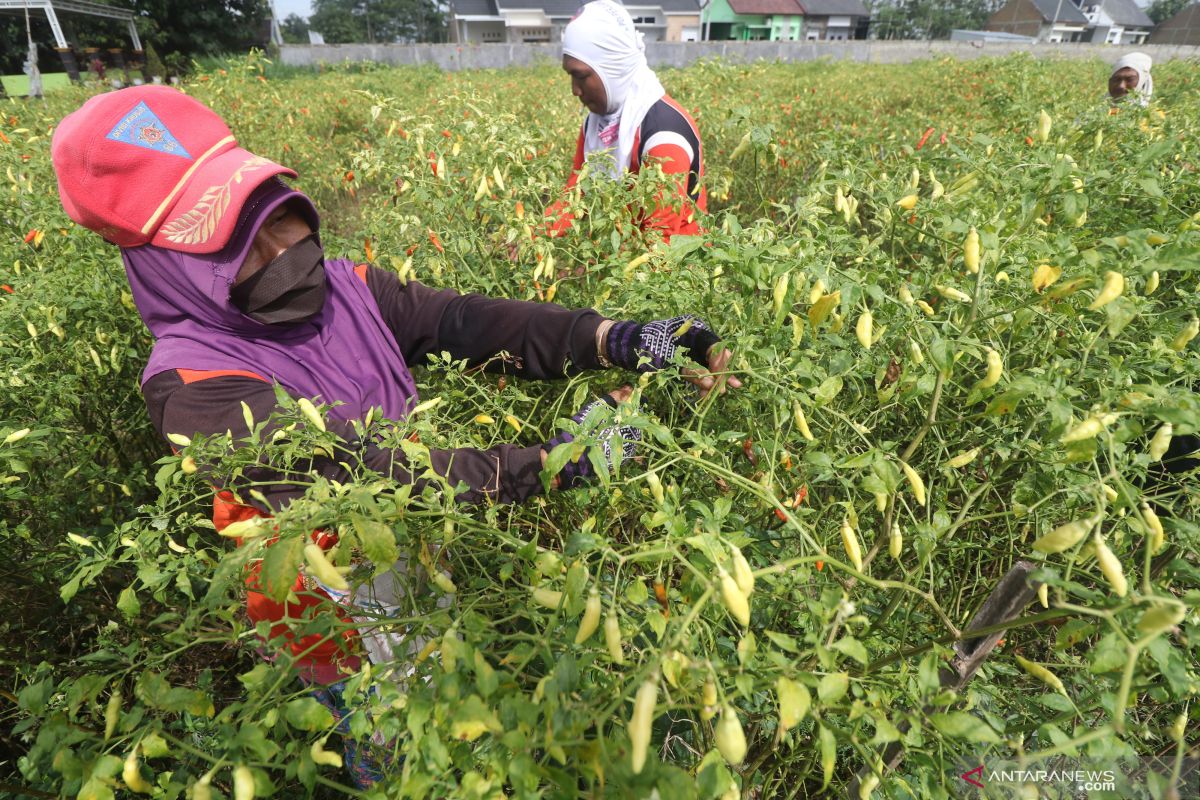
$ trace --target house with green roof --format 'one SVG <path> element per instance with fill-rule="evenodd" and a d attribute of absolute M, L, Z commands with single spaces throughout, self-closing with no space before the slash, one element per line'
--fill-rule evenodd
<path fill-rule="evenodd" d="M 708 40 L 825 41 L 865 38 L 870 14 L 861 0 L 711 0 L 703 11 Z"/>
<path fill-rule="evenodd" d="M 702 19 L 709 40 L 776 41 L 801 39 L 803 26 L 803 11 L 798 0 L 711 0 L 704 10 Z"/>

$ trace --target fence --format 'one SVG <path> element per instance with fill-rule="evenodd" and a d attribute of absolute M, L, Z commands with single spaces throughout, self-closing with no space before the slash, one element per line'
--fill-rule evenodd
<path fill-rule="evenodd" d="M 1149 53 L 1156 63 L 1171 59 L 1200 59 L 1200 47 L 1183 45 L 1145 45 L 1124 47 L 1100 44 L 984 43 L 949 41 L 866 41 L 830 42 L 646 42 L 648 63 L 656 67 L 681 67 L 701 59 L 720 58 L 731 62 L 774 61 L 810 61 L 824 58 L 876 63 L 907 63 L 915 60 L 949 57 L 963 60 L 1025 51 L 1036 57 L 1114 60 L 1121 53 L 1134 49 Z M 560 45 L 515 43 L 511 44 L 415 44 L 283 45 L 280 58 L 286 65 L 299 66 L 367 61 L 398 65 L 432 64 L 450 72 L 462 69 L 494 69 L 559 61 L 561 54 Z"/>

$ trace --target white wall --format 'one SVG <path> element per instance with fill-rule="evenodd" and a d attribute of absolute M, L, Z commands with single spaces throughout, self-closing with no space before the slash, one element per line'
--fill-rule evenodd
<path fill-rule="evenodd" d="M 1040 58 L 1113 59 L 1112 47 L 1101 44 L 987 43 L 977 47 L 977 42 L 852 40 L 843 42 L 647 42 L 646 53 L 649 64 L 661 67 L 683 67 L 699 59 L 720 58 L 733 62 L 774 61 L 806 61 L 824 58 L 876 63 L 906 63 L 917 60 L 950 57 L 965 60 L 1024 52 Z M 346 61 L 371 61 L 395 64 L 434 64 L 446 70 L 497 68 L 557 63 L 561 57 L 561 47 L 556 44 L 509 44 L 477 45 L 448 44 L 388 45 L 353 44 L 349 45 L 283 45 L 280 52 L 283 63 L 294 66 L 315 66 L 320 63 L 340 63 Z M 1171 59 L 1200 59 L 1200 46 L 1147 44 L 1140 47 L 1158 63 Z"/>

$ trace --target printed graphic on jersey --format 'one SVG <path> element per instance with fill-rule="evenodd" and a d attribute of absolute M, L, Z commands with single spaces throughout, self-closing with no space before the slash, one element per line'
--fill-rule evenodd
<path fill-rule="evenodd" d="M 144 100 L 127 113 L 108 134 L 106 138 L 160 152 L 185 158 L 191 160 L 191 156 L 147 105 Z"/>

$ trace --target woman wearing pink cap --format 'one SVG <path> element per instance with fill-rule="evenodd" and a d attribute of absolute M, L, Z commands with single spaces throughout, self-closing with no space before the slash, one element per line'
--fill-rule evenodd
<path fill-rule="evenodd" d="M 640 171 L 642 165 L 658 164 L 675 183 L 675 192 L 639 215 L 642 229 L 655 232 L 668 241 L 674 235 L 696 235 L 702 230 L 696 213 L 707 211 L 706 193 L 702 183 L 704 167 L 699 129 L 687 111 L 669 96 L 645 59 L 643 35 L 637 31 L 628 10 L 614 0 L 594 0 L 586 4 L 563 32 L 562 68 L 570 76 L 572 92 L 588 111 L 580 131 L 568 189 L 574 187 L 585 162 L 618 182 Z M 573 218 L 559 202 L 546 211 L 552 236 L 560 234 L 572 225 Z"/>
<path fill-rule="evenodd" d="M 704 365 L 724 367 L 730 355 L 707 325 L 693 316 L 640 324 L 605 319 L 594 311 L 468 295 L 401 282 L 390 272 L 324 256 L 319 237 L 319 217 L 310 200 L 278 178 L 295 172 L 242 149 L 221 118 L 199 102 L 169 87 L 144 86 L 98 95 L 61 121 L 51 147 L 62 203 L 72 219 L 119 246 L 137 309 L 156 341 L 141 381 L 149 415 L 160 434 L 248 436 L 245 409 L 256 420 L 267 420 L 278 408 L 275 385 L 291 396 L 329 405 L 327 419 L 357 460 L 399 482 L 420 484 L 402 453 L 356 433 L 354 423 L 376 408 L 388 419 L 402 420 L 419 399 L 409 367 L 440 351 L 488 369 L 536 379 L 555 379 L 584 370 L 611 367 L 648 371 L 669 366 L 678 349 Z M 543 491 L 539 475 L 550 449 L 572 439 L 565 431 L 541 446 L 431 451 L 432 467 L 452 485 L 466 484 L 459 501 L 520 502 Z M 358 637 L 307 637 L 294 641 L 284 624 L 276 624 L 271 633 L 289 641 L 301 678 L 340 715 L 338 682 L 343 668 L 354 669 L 364 655 Z M 219 530 L 234 521 L 271 514 L 304 492 L 265 465 L 242 476 L 262 492 L 256 505 L 237 505 L 228 485 L 214 498 L 214 522 Z M 294 603 L 279 604 L 257 591 L 257 574 L 250 575 L 246 610 L 253 622 L 303 618 L 308 613 L 346 613 L 332 602 L 339 594 L 297 575 Z M 597 428 L 610 466 L 631 456 L 639 431 L 610 423 L 604 407 L 628 398 L 628 387 L 584 406 L 575 421 Z M 589 458 L 567 463 L 552 485 L 569 490 L 594 478 Z M 378 778 L 376 766 L 349 743 L 347 761 L 363 786 Z M 330 480 L 352 480 L 340 457 L 314 457 L 312 468 Z M 691 378 L 704 392 L 723 387 L 711 373 Z M 333 546 L 333 535 L 313 534 L 318 545 Z M 676 337 L 686 318 L 693 324 Z"/>

